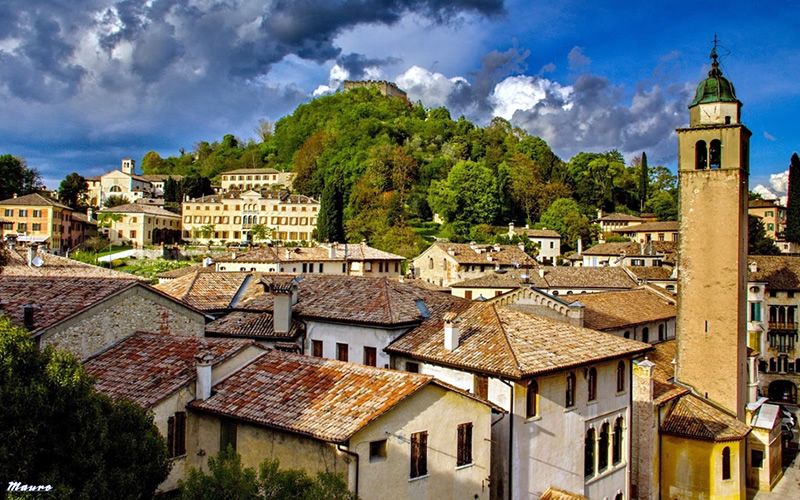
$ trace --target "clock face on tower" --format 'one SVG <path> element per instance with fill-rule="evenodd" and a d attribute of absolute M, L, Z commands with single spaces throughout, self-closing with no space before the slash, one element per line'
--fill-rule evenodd
<path fill-rule="evenodd" d="M 718 104 L 711 105 L 706 105 L 702 106 L 701 111 L 701 122 L 706 123 L 715 122 L 719 120 L 720 109 Z"/>

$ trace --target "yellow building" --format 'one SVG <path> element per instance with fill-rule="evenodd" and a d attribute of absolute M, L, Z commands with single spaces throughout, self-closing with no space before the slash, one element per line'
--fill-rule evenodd
<path fill-rule="evenodd" d="M 132 203 L 102 210 L 99 213 L 99 218 L 106 218 L 110 227 L 106 228 L 106 233 L 112 244 L 129 244 L 139 248 L 149 245 L 164 243 L 172 243 L 180 241 L 181 233 L 181 219 L 179 215 L 159 207 L 136 203 Z"/>
<path fill-rule="evenodd" d="M 258 191 L 262 189 L 269 189 L 274 185 L 278 184 L 286 188 L 290 188 L 294 176 L 294 172 L 283 172 L 269 168 L 264 168 L 260 169 L 241 169 L 224 172 L 221 176 L 221 187 L 223 193 L 233 190 L 242 192 L 250 190 Z"/>
<path fill-rule="evenodd" d="M 219 195 L 213 195 L 186 201 L 182 204 L 183 238 L 204 242 L 215 241 L 222 242 L 255 241 L 249 231 L 258 224 L 267 226 L 271 231 L 271 240 L 298 242 L 312 240 L 312 232 L 316 226 L 320 205 L 318 201 L 304 195 L 294 195 L 284 190 L 279 191 L 265 190 L 258 192 L 252 190 L 241 193 L 234 191 Z"/>
<path fill-rule="evenodd" d="M 36 193 L 0 201 L 0 215 L 5 221 L 5 234 L 16 234 L 19 242 L 43 245 L 59 252 L 65 252 L 82 242 L 86 237 L 92 235 L 92 223 L 82 216 L 73 217 L 73 209 L 39 194 Z"/>

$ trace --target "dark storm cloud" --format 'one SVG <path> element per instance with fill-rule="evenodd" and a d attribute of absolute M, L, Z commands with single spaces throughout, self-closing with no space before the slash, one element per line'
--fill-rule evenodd
<path fill-rule="evenodd" d="M 354 53 L 350 53 L 337 58 L 336 63 L 347 71 L 350 79 L 357 80 L 366 78 L 365 71 L 368 68 L 376 67 L 378 68 L 389 65 L 396 64 L 401 62 L 399 58 L 391 57 L 378 59 L 376 58 L 368 58 L 362 54 Z"/>

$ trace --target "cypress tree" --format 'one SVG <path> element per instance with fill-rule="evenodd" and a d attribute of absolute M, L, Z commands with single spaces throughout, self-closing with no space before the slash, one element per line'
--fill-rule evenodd
<path fill-rule="evenodd" d="M 320 209 L 317 221 L 317 237 L 319 241 L 340 242 L 344 241 L 343 211 L 344 207 L 344 196 L 343 181 L 341 175 L 336 175 L 331 179 L 330 177 L 323 190 L 320 201 Z"/>
<path fill-rule="evenodd" d="M 642 155 L 641 166 L 641 174 L 639 186 L 640 212 L 644 211 L 645 205 L 647 199 L 648 175 L 648 169 L 646 153 L 644 151 Z"/>
<path fill-rule="evenodd" d="M 788 199 L 787 208 L 787 224 L 785 234 L 786 241 L 793 243 L 800 243 L 800 159 L 795 152 L 791 158 L 789 169 Z"/>

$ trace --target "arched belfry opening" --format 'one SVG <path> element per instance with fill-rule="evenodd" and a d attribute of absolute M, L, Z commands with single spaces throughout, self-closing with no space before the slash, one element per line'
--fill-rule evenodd
<path fill-rule="evenodd" d="M 718 138 L 711 141 L 709 149 L 709 167 L 712 169 L 717 169 L 721 168 L 721 142 Z"/>
<path fill-rule="evenodd" d="M 702 140 L 696 142 L 695 149 L 695 170 L 702 170 L 707 168 L 708 160 L 708 152 L 706 142 Z"/>

